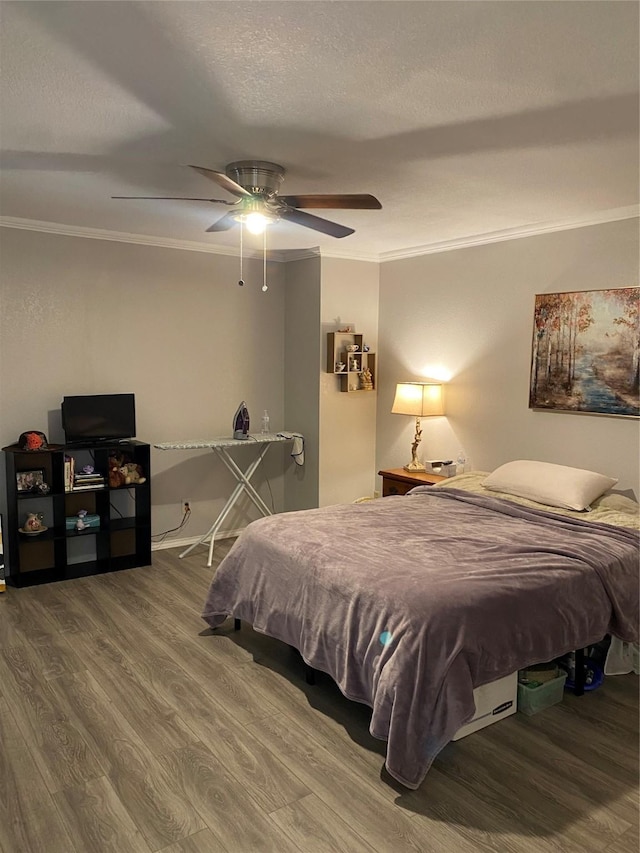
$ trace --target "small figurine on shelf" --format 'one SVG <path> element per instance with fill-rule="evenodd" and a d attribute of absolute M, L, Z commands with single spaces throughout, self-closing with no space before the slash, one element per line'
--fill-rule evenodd
<path fill-rule="evenodd" d="M 360 365 L 357 359 L 353 358 L 350 362 L 350 370 L 356 372 L 360 370 Z"/>
<path fill-rule="evenodd" d="M 338 330 L 339 333 L 350 333 L 353 331 L 352 330 L 351 326 L 347 326 L 343 328 Z"/>
<path fill-rule="evenodd" d="M 108 483 L 110 488 L 114 489 L 122 487 L 125 483 L 125 477 L 121 470 L 125 463 L 124 455 L 120 453 L 114 453 L 108 457 Z"/>
<path fill-rule="evenodd" d="M 346 365 L 344 362 L 338 361 L 335 366 L 336 370 L 336 372 L 344 372 Z"/>
<path fill-rule="evenodd" d="M 44 517 L 42 513 L 29 513 L 20 531 L 27 534 L 37 534 L 45 531 L 48 529 L 42 523 Z"/>
<path fill-rule="evenodd" d="M 367 366 L 363 371 L 361 377 L 362 390 L 373 390 L 373 379 L 371 371 Z"/>
<path fill-rule="evenodd" d="M 75 528 L 78 532 L 83 530 L 88 526 L 84 520 L 85 516 L 88 514 L 86 510 L 80 510 L 77 514 L 79 519 L 76 521 Z"/>

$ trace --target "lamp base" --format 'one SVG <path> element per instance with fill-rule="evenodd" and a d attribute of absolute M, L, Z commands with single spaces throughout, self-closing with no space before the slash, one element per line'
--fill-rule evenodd
<path fill-rule="evenodd" d="M 426 468 L 422 463 L 416 460 L 412 460 L 411 462 L 403 466 L 403 469 L 409 472 L 419 473 L 420 472 L 426 472 Z"/>

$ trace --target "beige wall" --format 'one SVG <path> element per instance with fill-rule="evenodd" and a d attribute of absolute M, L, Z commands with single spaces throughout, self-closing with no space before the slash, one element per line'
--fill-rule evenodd
<path fill-rule="evenodd" d="M 447 391 L 447 417 L 423 422 L 423 457 L 453 456 L 463 448 L 475 469 L 489 470 L 512 458 L 537 458 L 601 471 L 620 477 L 620 487 L 638 491 L 638 420 L 530 411 L 527 404 L 533 304 L 535 293 L 638 285 L 638 222 L 630 220 L 381 264 L 318 257 L 269 266 L 269 292 L 261 293 L 261 262 L 247 262 L 244 289 L 237 286 L 238 260 L 232 257 L 0 228 L 0 442 L 10 444 L 26 429 L 43 429 L 52 441 L 62 440 L 58 405 L 65 394 L 133 391 L 137 397 L 138 437 L 151 443 L 229 434 L 235 407 L 245 398 L 257 431 L 263 409 L 269 410 L 273 432 L 284 428 L 305 434 L 306 467 L 295 468 L 287 445 L 272 448 L 255 482 L 266 502 L 287 510 L 351 501 L 380 488 L 375 473 L 380 467 L 399 467 L 409 460 L 414 427 L 413 419 L 389 414 L 396 382 L 446 372 L 451 378 Z M 182 498 L 192 501 L 193 517 L 178 542 L 205 533 L 235 484 L 228 471 L 208 452 L 152 451 L 153 534 L 177 526 Z M 326 372 L 326 333 L 348 322 L 363 334 L 377 356 L 376 394 L 340 393 L 337 378 Z M 243 499 L 224 527 L 237 530 L 257 516 L 254 507 Z"/>
<path fill-rule="evenodd" d="M 26 429 L 42 429 L 52 442 L 62 440 L 59 407 L 64 394 L 131 392 L 136 394 L 138 438 L 151 443 L 229 434 L 236 406 L 245 399 L 252 417 L 252 429 L 258 431 L 263 409 L 269 409 L 273 431 L 284 428 L 284 264 L 269 264 L 269 292 L 261 293 L 262 265 L 257 261 L 245 263 L 245 288 L 238 287 L 238 259 L 218 255 L 0 228 L 1 283 L 0 288 L 0 441 L 9 445 Z M 180 499 L 191 499 L 194 515 L 181 536 L 192 537 L 207 530 L 235 483 L 211 452 L 161 451 L 152 451 L 153 533 L 157 534 L 180 523 Z M 284 445 L 271 448 L 255 481 L 264 500 L 282 509 L 284 500 L 283 469 L 293 464 Z M 257 516 L 254 507 L 243 498 L 225 526 L 238 529 Z"/>
<path fill-rule="evenodd" d="M 639 423 L 637 419 L 537 411 L 527 408 L 534 298 L 536 293 L 638 286 L 638 220 L 627 220 L 382 264 L 380 275 L 380 388 L 378 396 L 378 464 L 382 467 L 399 467 L 409 460 L 414 427 L 413 419 L 389 414 L 396 382 L 446 372 L 451 376 L 447 391 L 447 417 L 423 421 L 422 451 L 425 458 L 454 457 L 463 449 L 475 470 L 489 470 L 515 458 L 537 459 L 600 471 L 620 478 L 619 487 L 639 492 Z"/>
<path fill-rule="evenodd" d="M 348 393 L 340 392 L 340 379 L 326 371 L 327 332 L 349 325 L 364 336 L 364 340 L 377 355 L 378 331 L 379 264 L 361 261 L 322 258 L 322 350 L 320 384 L 320 476 L 319 506 L 350 502 L 362 496 L 372 496 L 375 487 L 376 391 Z"/>
<path fill-rule="evenodd" d="M 375 484 L 375 394 L 340 393 L 337 377 L 326 372 L 327 332 L 348 324 L 363 334 L 374 352 L 377 344 L 378 308 L 378 264 L 364 262 L 317 257 L 288 263 L 286 267 L 285 384 L 285 403 L 286 421 L 290 428 L 305 434 L 305 467 L 287 471 L 285 505 L 287 509 L 321 506 L 352 501 L 364 495 L 372 495 Z"/>
<path fill-rule="evenodd" d="M 285 315 L 284 373 L 285 379 L 285 426 L 289 431 L 302 433 L 305 439 L 305 464 L 301 467 L 295 464 L 287 469 L 285 481 L 285 509 L 290 510 L 318 507 L 319 470 L 319 398 L 320 318 L 321 263 L 319 256 L 285 264 L 286 298 Z"/>

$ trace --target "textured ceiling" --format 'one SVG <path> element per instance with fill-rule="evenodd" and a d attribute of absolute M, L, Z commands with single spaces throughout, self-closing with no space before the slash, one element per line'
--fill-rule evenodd
<path fill-rule="evenodd" d="M 275 161 L 287 168 L 282 193 L 372 193 L 382 201 L 382 211 L 318 211 L 322 215 L 356 229 L 356 233 L 339 241 L 293 224 L 277 223 L 268 234 L 271 248 L 300 250 L 312 247 L 343 256 L 382 258 L 493 234 L 535 230 L 545 224 L 597 221 L 629 215 L 638 201 L 638 4 L 633 2 L 314 2 L 1 2 L 0 142 L 2 147 L 0 213 L 5 217 L 235 247 L 239 231 L 205 235 L 205 229 L 226 211 L 220 205 L 182 201 L 113 201 L 111 195 L 227 196 L 213 184 L 180 164 L 191 163 L 223 171 L 229 161 L 252 158 Z"/>

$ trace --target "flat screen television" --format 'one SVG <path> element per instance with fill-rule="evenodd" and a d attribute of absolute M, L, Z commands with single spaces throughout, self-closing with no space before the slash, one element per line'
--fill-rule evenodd
<path fill-rule="evenodd" d="M 136 435 L 135 412 L 135 395 L 132 393 L 120 394 L 65 396 L 62 402 L 62 422 L 66 444 L 89 444 L 103 441 L 131 439 Z"/>

